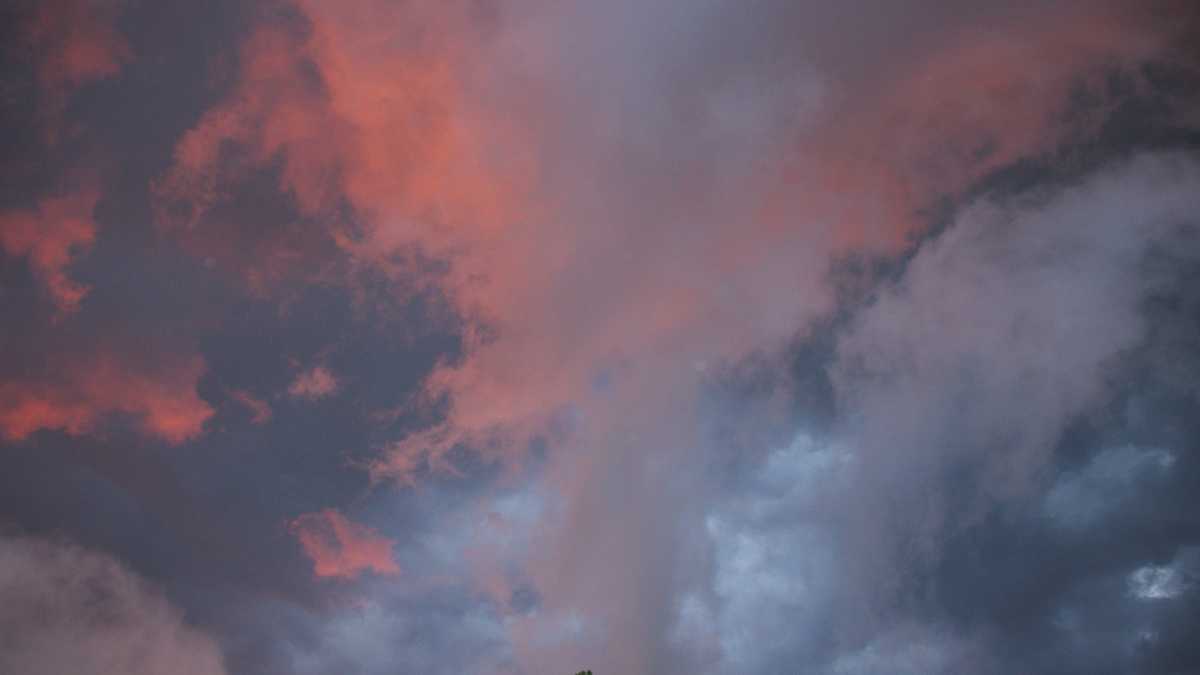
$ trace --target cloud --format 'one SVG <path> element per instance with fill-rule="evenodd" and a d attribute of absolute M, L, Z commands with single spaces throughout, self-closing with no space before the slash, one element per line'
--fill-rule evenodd
<path fill-rule="evenodd" d="M 304 398 L 310 400 L 316 400 L 330 396 L 336 393 L 339 388 L 339 381 L 330 370 L 323 366 L 316 366 L 297 375 L 288 388 L 288 394 L 295 398 Z"/>
<path fill-rule="evenodd" d="M 897 252 L 928 226 L 927 211 L 941 199 L 953 197 L 992 171 L 1095 135 L 1122 99 L 1109 88 L 1119 79 L 1143 88 L 1141 66 L 1167 56 L 1169 41 L 1162 26 L 1130 8 L 1112 4 L 1039 6 L 1035 3 L 1024 10 L 1000 11 L 983 24 L 955 19 L 926 45 L 916 47 L 910 59 L 881 66 L 877 75 L 864 82 L 845 81 L 830 94 L 821 119 L 801 137 L 796 157 L 767 210 L 783 209 L 785 219 L 800 200 L 812 203 L 805 207 L 837 222 L 831 234 L 845 248 Z"/>
<path fill-rule="evenodd" d="M 1070 528 L 1085 528 L 1103 521 L 1104 517 L 1119 509 L 1143 479 L 1156 477 L 1170 470 L 1175 461 L 1174 455 L 1162 449 L 1128 447 L 1105 449 L 1093 457 L 1080 471 L 1061 476 L 1046 496 L 1045 509 L 1050 518 L 1060 525 Z"/>
<path fill-rule="evenodd" d="M 1199 173 L 1190 158 L 1171 156 L 1147 157 L 1091 175 L 1086 183 L 1046 196 L 1023 196 L 1008 202 L 981 201 L 966 209 L 944 234 L 921 248 L 895 286 L 883 290 L 840 340 L 832 375 L 846 415 L 845 428 L 877 480 L 920 494 L 920 473 L 956 461 L 978 462 L 987 475 L 981 486 L 994 499 L 1023 493 L 1070 419 L 1107 399 L 1106 376 L 1123 352 L 1137 346 L 1147 330 L 1138 304 L 1155 288 L 1140 272 L 1144 260 L 1153 248 L 1174 241 L 1185 256 Z"/>
<path fill-rule="evenodd" d="M 827 277 L 834 259 L 895 253 L 928 225 L 921 211 L 961 192 L 990 171 L 1089 133 L 1106 117 L 1105 78 L 1159 56 L 1163 43 L 1154 27 L 1107 9 L 1042 9 L 1044 25 L 1072 25 L 1066 34 L 1012 18 L 985 24 L 993 38 L 978 39 L 980 17 L 953 17 L 954 28 L 905 48 L 888 69 L 890 82 L 819 69 L 820 63 L 851 58 L 842 44 L 814 57 L 786 44 L 770 56 L 793 67 L 785 77 L 757 60 L 757 46 L 720 2 L 689 9 L 670 3 L 619 5 L 593 11 L 549 13 L 547 32 L 583 20 L 619 34 L 577 46 L 561 68 L 537 74 L 593 106 L 577 113 L 598 128 L 617 127 L 599 139 L 571 125 L 557 141 L 572 160 L 538 157 L 563 173 L 542 178 L 564 194 L 551 214 L 531 213 L 493 241 L 490 230 L 469 230 L 446 283 L 468 317 L 487 329 L 467 342 L 465 359 L 441 366 L 426 383 L 427 401 L 450 401 L 445 423 L 398 441 L 376 471 L 407 480 L 423 466 L 439 467 L 454 447 L 476 447 L 489 457 L 512 460 L 569 405 L 589 406 L 591 381 L 617 364 L 668 372 L 778 347 L 830 310 L 833 300 Z M 808 27 L 827 19 L 767 2 L 756 21 Z M 384 223 L 361 245 L 379 255 L 397 235 L 414 233 Z M 1082 87 L 1104 102 L 1091 116 L 1070 114 L 1071 100 Z M 684 116 L 670 105 L 733 107 L 736 113 Z M 553 38 L 517 32 L 526 55 Z M 729 43 L 704 41 L 724 20 L 730 24 Z M 579 157 L 596 157 L 585 165 L 595 178 L 571 173 Z M 575 195 L 575 180 L 604 196 Z M 611 44 L 625 44 L 629 57 L 612 58 Z M 1001 99 L 1022 101 L 1021 112 L 994 103 Z M 763 138 L 743 132 L 744 115 Z M 642 14 L 660 20 L 631 29 Z M 592 71 L 581 88 L 574 74 Z M 500 39 L 494 48 L 504 57 L 507 43 Z"/>
<path fill-rule="evenodd" d="M 70 94 L 87 83 L 117 75 L 131 55 L 128 45 L 115 28 L 120 3 L 107 0 L 53 0 L 36 4 L 25 17 L 16 11 L 19 40 L 13 41 L 28 49 L 33 62 L 37 117 L 35 124 L 42 135 L 36 165 L 56 166 L 58 174 L 83 173 L 86 178 L 67 188 L 51 192 L 40 187 L 33 194 L 39 195 L 34 206 L 0 211 L 0 248 L 9 256 L 26 258 L 31 270 L 44 287 L 61 316 L 76 312 L 90 288 L 72 279 L 66 271 L 79 254 L 93 247 L 98 227 L 93 213 L 102 194 L 98 183 L 91 173 L 95 169 L 74 158 L 67 160 L 74 167 L 64 170 L 57 147 L 66 131 L 75 136 L 82 123 L 72 118 L 70 126 L 64 116 Z"/>
<path fill-rule="evenodd" d="M 1003 199 L 986 197 L 963 209 L 946 232 L 924 244 L 895 282 L 884 287 L 839 339 L 831 374 L 842 413 L 835 434 L 856 456 L 854 488 L 821 508 L 836 510 L 844 572 L 875 597 L 868 606 L 901 591 L 909 577 L 939 566 L 945 541 L 983 524 L 994 511 L 1035 498 L 1068 425 L 1111 404 L 1119 363 L 1150 335 L 1142 304 L 1160 289 L 1158 279 L 1144 272 L 1148 255 L 1166 246 L 1188 261 L 1200 256 L 1193 239 L 1200 170 L 1190 157 L 1145 156 L 1102 169 L 1076 184 Z M 1142 455 L 1126 452 L 1099 456 L 1077 479 L 1064 477 L 1048 498 L 1064 519 L 1085 506 L 1087 487 L 1115 462 L 1133 469 Z"/>
<path fill-rule="evenodd" d="M 640 433 L 607 435 L 608 445 L 582 443 L 554 456 L 543 487 L 552 497 L 524 567 L 539 595 L 539 615 L 515 620 L 513 636 L 523 663 L 548 669 L 579 661 L 641 672 L 699 669 L 709 672 L 775 672 L 801 664 L 818 672 L 1008 672 L 1035 669 L 1056 658 L 1086 673 L 1091 663 L 1054 632 L 1029 645 L 1028 656 L 1009 655 L 1056 607 L 1072 607 L 1094 618 L 1094 637 L 1135 617 L 1123 598 L 1171 577 L 1158 562 L 1121 568 L 1118 538 L 1033 556 L 1039 542 L 1083 538 L 1044 528 L 1043 505 L 1070 503 L 1083 509 L 1093 490 L 1103 491 L 1113 512 L 1147 503 L 1124 495 L 1176 470 L 1164 449 L 1098 451 L 1077 471 L 1062 472 L 1055 453 L 1071 424 L 1107 410 L 1118 393 L 1118 374 L 1153 332 L 1144 303 L 1169 288 L 1169 277 L 1147 273 L 1149 258 L 1166 249 L 1183 267 L 1200 261 L 1194 238 L 1200 168 L 1191 157 L 1165 154 L 1119 162 L 1071 182 L 1025 194 L 984 196 L 964 206 L 945 231 L 932 238 L 839 329 L 829 368 L 838 411 L 827 432 L 806 432 L 741 466 L 719 462 L 737 447 L 677 432 L 687 416 L 671 415 L 665 432 L 626 409 L 617 423 L 594 404 L 578 424 Z M 616 618 L 647 614 L 669 630 L 615 628 Z M 1161 644 L 1173 644 L 1175 625 L 1165 609 L 1147 622 L 1162 626 Z M 578 634 L 561 645 L 552 639 L 573 614 L 577 612 Z M 984 581 L 997 584 L 996 599 L 976 587 Z M 719 466 L 706 476 L 697 465 Z M 1119 663 L 1142 663 L 1124 653 Z"/>
<path fill-rule="evenodd" d="M 182 614 L 156 590 L 113 558 L 66 543 L 34 538 L 4 536 L 0 541 L 0 622 L 3 630 L 0 671 L 33 675 L 51 675 L 56 673 L 154 675 L 167 672 L 185 675 L 225 675 L 221 652 L 213 640 L 187 623 Z"/>
<path fill-rule="evenodd" d="M 44 90 L 55 91 L 77 87 L 88 82 L 114 76 L 131 57 L 129 45 L 115 28 L 115 21 L 120 4 L 110 0 L 53 0 L 40 3 L 25 33 L 37 54 L 39 83 Z"/>
<path fill-rule="evenodd" d="M 157 184 L 160 224 L 181 237 L 235 241 L 216 212 L 238 185 L 267 170 L 300 215 L 293 227 L 335 242 L 350 259 L 413 285 L 432 284 L 450 297 L 465 325 L 467 357 L 437 368 L 416 406 L 450 406 L 445 422 L 394 442 L 374 471 L 406 481 L 429 467 L 447 468 L 451 449 L 469 445 L 491 459 L 520 461 L 530 440 L 546 432 L 562 409 L 584 399 L 596 373 L 619 363 L 654 361 L 667 370 L 779 346 L 832 305 L 825 277 L 832 257 L 862 250 L 894 252 L 919 225 L 915 212 L 999 166 L 1052 148 L 1066 135 L 1059 122 L 1078 84 L 1156 56 L 1163 40 L 1152 26 L 1105 7 L 977 13 L 918 8 L 933 27 L 904 42 L 888 69 L 895 85 L 829 66 L 863 57 L 814 30 L 830 13 L 764 2 L 745 23 L 730 4 L 621 3 L 594 9 L 499 3 L 487 13 L 453 1 L 426 9 L 371 1 L 345 6 L 299 1 L 289 5 L 295 14 L 257 26 L 242 46 L 234 88 L 177 143 L 173 166 Z M 269 266 L 321 270 L 280 236 L 239 247 L 263 250 L 240 267 L 251 276 L 279 277 Z M 812 33 L 815 55 L 791 43 L 763 46 L 749 30 L 776 23 Z M 593 25 L 598 32 L 563 52 L 562 36 Z M 1020 114 L 998 115 L 997 99 L 1022 101 Z M 432 274 L 415 262 L 425 256 L 450 263 Z M 707 39 L 723 25 L 734 31 L 718 45 Z M 866 7 L 858 6 L 832 18 L 854 21 Z M 879 59 L 891 53 L 878 44 L 860 46 Z M 1073 27 L 1063 35 L 1041 28 L 1047 24 Z M 779 48 L 778 65 L 758 51 Z M 978 39 L 982 25 L 1000 37 Z"/>
<path fill-rule="evenodd" d="M 80 190 L 72 194 L 41 199 L 35 209 L 0 212 L 0 247 L 10 256 L 25 257 L 34 273 L 43 285 L 60 313 L 67 314 L 76 311 L 89 290 L 88 286 L 72 280 L 67 273 L 67 268 L 81 251 L 89 249 L 95 240 L 97 227 L 93 217 L 93 211 L 100 196 L 99 191 L 93 187 Z"/>
<path fill-rule="evenodd" d="M 122 2 L 118 0 L 52 0 L 36 3 L 36 8 L 23 20 L 20 42 L 32 52 L 37 86 L 37 102 L 40 127 L 45 141 L 52 147 L 58 144 L 66 132 L 74 131 L 63 120 L 69 96 L 84 85 L 116 76 L 133 57 L 130 45 L 117 28 Z"/>
<path fill-rule="evenodd" d="M 326 509 L 316 513 L 305 514 L 290 522 L 289 529 L 298 539 L 305 552 L 313 562 L 313 571 L 316 576 L 324 578 L 352 579 L 367 571 L 372 571 L 381 575 L 395 575 L 401 572 L 393 557 L 394 542 L 380 535 L 370 527 L 352 522 L 336 510 Z"/>
<path fill-rule="evenodd" d="M 827 672 L 831 675 L 880 675 L 885 672 L 897 675 L 933 675 L 964 672 L 981 673 L 991 672 L 971 653 L 976 647 L 969 642 L 941 632 L 909 626 L 903 626 L 884 634 L 858 652 L 838 657 Z"/>
<path fill-rule="evenodd" d="M 414 578 L 436 590 L 363 604 L 265 613 L 285 672 L 380 672 L 394 664 L 395 645 L 467 635 L 478 652 L 447 657 L 466 670 L 646 672 L 872 672 L 891 662 L 914 672 L 982 671 L 1003 659 L 1012 609 L 975 587 L 957 596 L 987 607 L 955 625 L 955 601 L 937 595 L 974 568 L 953 557 L 966 534 L 991 542 L 998 519 L 1088 502 L 1093 487 L 1056 473 L 1055 450 L 1073 422 L 1114 401 L 1113 375 L 1152 329 L 1141 307 L 1164 283 L 1143 277 L 1145 259 L 1158 246 L 1192 257 L 1186 224 L 1196 209 L 1196 168 L 1187 157 L 1147 157 L 1085 177 L 1042 164 L 1091 140 L 1176 35 L 1119 3 L 1030 3 L 1012 11 L 985 3 L 852 3 L 619 1 L 600 3 L 300 1 L 275 3 L 236 33 L 238 45 L 213 66 L 219 99 L 176 125 L 190 125 L 152 189 L 158 232 L 202 263 L 206 284 L 231 272 L 259 309 L 276 303 L 283 316 L 307 293 L 435 296 L 447 306 L 414 310 L 413 324 L 444 322 L 460 333 L 449 348 L 372 361 L 372 381 L 406 394 L 413 378 L 432 370 L 417 396 L 353 442 L 373 443 L 372 474 L 423 491 L 460 481 L 438 496 L 450 503 L 420 522 L 405 509 L 371 511 L 378 532 L 327 508 L 288 523 L 318 577 L 356 582 L 311 585 L 321 602 L 367 586 L 403 595 Z M 91 360 L 47 383 L 28 376 L 0 389 L 0 428 L 14 441 L 46 428 L 89 434 L 114 412 L 133 416 L 147 434 L 176 443 L 200 434 L 211 411 L 196 392 L 204 365 L 186 377 L 116 358 L 100 380 L 143 382 L 130 388 L 90 386 Z M 278 391 L 315 401 L 363 380 L 343 362 L 250 382 L 229 394 L 263 424 L 271 407 L 247 391 Z M 341 496 L 361 488 L 362 475 L 310 482 L 321 446 L 296 454 L 255 453 L 290 501 L 335 481 Z M 253 441 L 290 449 L 317 430 L 339 429 L 341 406 L 305 407 L 305 422 L 256 429 Z M 1124 585 L 1135 569 L 1160 569 L 1169 557 L 1140 555 L 1093 577 L 1114 616 L 1136 602 Z M 189 495 L 231 494 L 214 461 Z M 314 328 L 297 323 L 282 348 L 310 354 Z M 211 353 L 225 342 L 220 316 L 195 331 Z M 429 673 L 442 664 L 428 647 L 411 651 L 411 668 Z M 1073 543 L 1086 538 L 1093 520 L 1054 532 Z M 818 390 L 819 412 L 797 397 L 802 378 Z M 179 415 L 160 415 L 150 403 L 170 391 Z M 1045 606 L 1095 607 L 1045 590 Z M 1007 179 L 1018 187 L 984 194 L 980 181 Z M 418 617 L 427 609 L 438 634 L 424 633 Z M 408 544 L 426 534 L 432 552 Z M 333 499 L 284 510 L 301 514 Z"/>
<path fill-rule="evenodd" d="M 1128 588 L 1131 595 L 1142 601 L 1170 600 L 1195 591 L 1196 585 L 1200 580 L 1200 547 L 1188 546 L 1180 549 L 1166 565 L 1147 564 L 1138 568 L 1128 575 Z"/>
<path fill-rule="evenodd" d="M 515 216 L 509 185 L 518 179 L 511 171 L 521 146 L 507 143 L 508 154 L 492 154 L 485 145 L 505 136 L 501 117 L 484 117 L 464 99 L 468 79 L 466 59 L 481 36 L 466 3 L 456 2 L 420 7 L 371 0 L 345 7 L 305 1 L 288 3 L 298 18 L 261 24 L 241 46 L 238 79 L 230 96 L 212 107 L 176 146 L 173 166 L 156 184 L 159 224 L 219 260 L 236 254 L 237 247 L 220 246 L 220 239 L 236 238 L 242 249 L 257 250 L 257 256 L 236 262 L 240 275 L 269 280 L 306 266 L 320 249 L 297 247 L 296 242 L 311 239 L 349 244 L 358 228 L 375 229 L 382 221 L 399 231 L 401 243 L 426 245 L 439 254 L 468 240 L 461 235 L 504 225 L 503 219 Z M 259 235 L 248 243 L 246 230 L 224 227 L 211 211 L 225 203 L 241 181 L 268 169 L 276 172 L 277 187 L 292 199 L 299 216 L 317 220 L 311 225 L 300 219 L 279 236 Z M 359 213 L 353 224 L 341 210 L 349 203 Z M 402 36 L 391 34 L 392 27 L 404 27 Z"/>
<path fill-rule="evenodd" d="M 230 392 L 230 396 L 238 403 L 247 409 L 251 414 L 251 423 L 257 425 L 263 425 L 270 421 L 272 417 L 272 411 L 270 405 L 266 402 L 247 391 L 238 389 Z"/>
<path fill-rule="evenodd" d="M 202 434 L 205 423 L 215 412 L 198 394 L 195 387 L 206 369 L 201 357 L 185 357 L 148 370 L 143 370 L 122 361 L 113 355 L 98 354 L 77 359 L 62 358 L 66 371 L 45 379 L 13 379 L 0 381 L 0 430 L 7 441 L 20 441 L 41 430 L 57 430 L 76 436 L 98 432 L 100 420 L 115 413 L 123 413 L 132 416 L 143 434 L 177 446 Z"/>
<path fill-rule="evenodd" d="M 289 672 L 299 675 L 317 675 L 331 671 L 381 675 L 402 670 L 432 674 L 474 672 L 514 673 L 505 664 L 502 627 L 486 611 L 470 603 L 422 598 L 407 598 L 398 602 L 374 599 L 317 620 L 316 641 L 291 645 L 288 654 Z M 380 589 L 375 594 L 386 594 L 388 589 Z"/>

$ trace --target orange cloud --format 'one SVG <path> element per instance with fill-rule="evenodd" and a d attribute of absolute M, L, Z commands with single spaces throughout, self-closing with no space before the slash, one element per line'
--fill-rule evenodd
<path fill-rule="evenodd" d="M 325 509 L 316 513 L 304 514 L 289 523 L 289 529 L 298 539 L 305 552 L 313 562 L 315 576 L 323 578 L 353 579 L 368 570 L 383 575 L 399 574 L 400 569 L 393 557 L 393 541 L 380 535 L 372 528 L 351 522 L 335 509 Z"/>
<path fill-rule="evenodd" d="M 97 227 L 93 217 L 93 211 L 99 198 L 99 191 L 94 188 L 86 188 L 70 195 L 42 199 L 34 210 L 22 210 L 0 213 L 0 246 L 9 256 L 26 256 L 33 271 L 45 287 L 59 311 L 63 313 L 75 312 L 88 292 L 88 287 L 72 280 L 66 273 L 66 269 L 81 250 L 90 247 L 94 241 Z"/>
<path fill-rule="evenodd" d="M 102 418 L 117 412 L 133 416 L 143 434 L 173 444 L 179 444 L 199 436 L 214 411 L 196 392 L 196 386 L 206 367 L 200 357 L 188 358 L 152 372 L 140 372 L 106 355 L 90 359 L 55 381 L 0 381 L 0 432 L 7 441 L 21 441 L 39 430 L 58 430 L 76 436 L 94 432 Z"/>

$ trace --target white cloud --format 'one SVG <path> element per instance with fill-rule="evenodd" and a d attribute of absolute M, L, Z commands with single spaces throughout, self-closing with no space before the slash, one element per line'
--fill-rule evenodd
<path fill-rule="evenodd" d="M 739 673 L 769 671 L 780 660 L 813 647 L 820 638 L 838 582 L 835 550 L 827 524 L 806 519 L 805 510 L 829 490 L 842 486 L 852 459 L 846 451 L 820 443 L 802 432 L 787 446 L 772 451 L 751 478 L 748 486 L 713 507 L 703 522 L 714 553 L 711 587 L 684 594 L 676 609 L 673 639 L 704 661 L 713 663 L 720 672 Z"/>
<path fill-rule="evenodd" d="M 1139 600 L 1164 600 L 1176 598 L 1194 587 L 1200 574 L 1200 548 L 1196 547 L 1184 548 L 1168 565 L 1145 565 L 1133 571 L 1128 578 L 1129 593 Z"/>

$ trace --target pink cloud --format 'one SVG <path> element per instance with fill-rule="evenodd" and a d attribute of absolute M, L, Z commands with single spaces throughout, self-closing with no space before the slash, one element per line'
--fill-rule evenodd
<path fill-rule="evenodd" d="M 204 360 L 198 357 L 180 359 L 163 368 L 141 371 L 110 356 L 102 355 L 88 358 L 57 378 L 27 381 L 16 380 L 0 382 L 0 432 L 7 441 L 21 441 L 40 430 L 58 430 L 74 436 L 94 433 L 103 418 L 114 413 L 131 414 L 144 435 L 175 445 L 197 438 L 214 411 L 196 392 L 196 385 L 205 371 Z"/>
<path fill-rule="evenodd" d="M 399 575 L 400 569 L 393 557 L 393 541 L 379 534 L 372 528 L 352 522 L 334 509 L 325 509 L 319 512 L 302 515 L 289 523 L 289 530 L 296 536 L 308 557 L 312 560 L 314 573 L 317 577 L 326 578 L 352 579 L 367 571 L 383 575 Z"/>
<path fill-rule="evenodd" d="M 300 373 L 288 387 L 288 394 L 296 398 L 302 398 L 310 400 L 315 400 L 327 397 L 336 393 L 340 386 L 337 378 L 330 370 L 323 366 L 316 366 L 308 370 Z"/>
<path fill-rule="evenodd" d="M 34 273 L 46 289 L 60 313 L 75 312 L 90 289 L 86 286 L 71 279 L 67 273 L 67 268 L 80 252 L 90 247 L 95 239 L 97 226 L 93 218 L 93 211 L 99 198 L 99 191 L 94 188 L 86 188 L 69 195 L 42 199 L 34 209 L 0 212 L 0 246 L 8 255 L 26 257 Z"/>
<path fill-rule="evenodd" d="M 668 171 L 642 155 L 631 133 L 660 136 L 671 131 L 611 110 L 585 110 L 546 92 L 574 86 L 574 62 L 555 72 L 553 36 L 530 29 L 505 42 L 458 3 L 397 4 L 375 0 L 344 4 L 297 0 L 292 4 L 307 20 L 304 32 L 277 25 L 259 27 L 244 43 L 238 82 L 228 97 L 210 109 L 176 146 L 174 164 L 157 185 L 162 225 L 172 232 L 219 232 L 209 214 L 247 173 L 278 165 L 280 188 L 303 214 L 319 222 L 351 261 L 411 281 L 411 250 L 449 262 L 446 273 L 416 279 L 443 290 L 467 324 L 463 359 L 441 365 L 426 381 L 418 403 L 450 402 L 445 422 L 393 443 L 375 466 L 375 474 L 408 481 L 424 467 L 450 468 L 449 449 L 465 443 L 491 459 L 519 463 L 530 439 L 551 430 L 564 409 L 601 405 L 591 385 L 598 371 L 617 369 L 649 407 L 671 408 L 672 383 L 687 391 L 697 364 L 733 360 L 790 340 L 834 301 L 827 277 L 830 261 L 851 253 L 895 254 L 922 228 L 917 213 L 996 167 L 1052 148 L 1072 132 L 1062 121 L 1075 88 L 1113 65 L 1138 65 L 1163 47 L 1162 33 L 1106 7 L 1073 6 L 1044 15 L 1042 23 L 998 22 L 988 34 L 961 29 L 912 47 L 875 77 L 862 76 L 843 92 L 830 88 L 802 124 L 773 129 L 771 158 L 755 158 L 754 170 L 714 178 L 704 161 L 683 160 Z M 316 399 L 337 386 L 311 373 L 293 382 L 291 395 Z M 537 27 L 580 18 L 548 9 Z M 261 257 L 305 269 L 304 255 Z M 631 127 L 628 132 L 591 126 L 590 120 Z M 412 27 L 411 39 L 397 39 L 395 26 Z M 351 229 L 342 214 L 347 203 L 357 216 Z"/>
<path fill-rule="evenodd" d="M 87 82 L 115 75 L 132 56 L 128 44 L 115 28 L 118 3 L 111 0 L 52 0 L 40 3 L 38 12 L 29 26 L 27 36 L 39 53 L 39 81 L 43 87 L 54 89 L 78 86 Z"/>

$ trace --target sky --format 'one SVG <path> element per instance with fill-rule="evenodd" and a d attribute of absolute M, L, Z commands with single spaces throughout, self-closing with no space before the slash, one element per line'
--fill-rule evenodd
<path fill-rule="evenodd" d="M 1200 9 L 1176 0 L 883 1 L 733 0 L 13 0 L 0 11 L 0 671 L 33 675 L 293 675 L 476 674 L 721 675 L 1158 674 L 1200 672 L 1200 161 Z"/>

